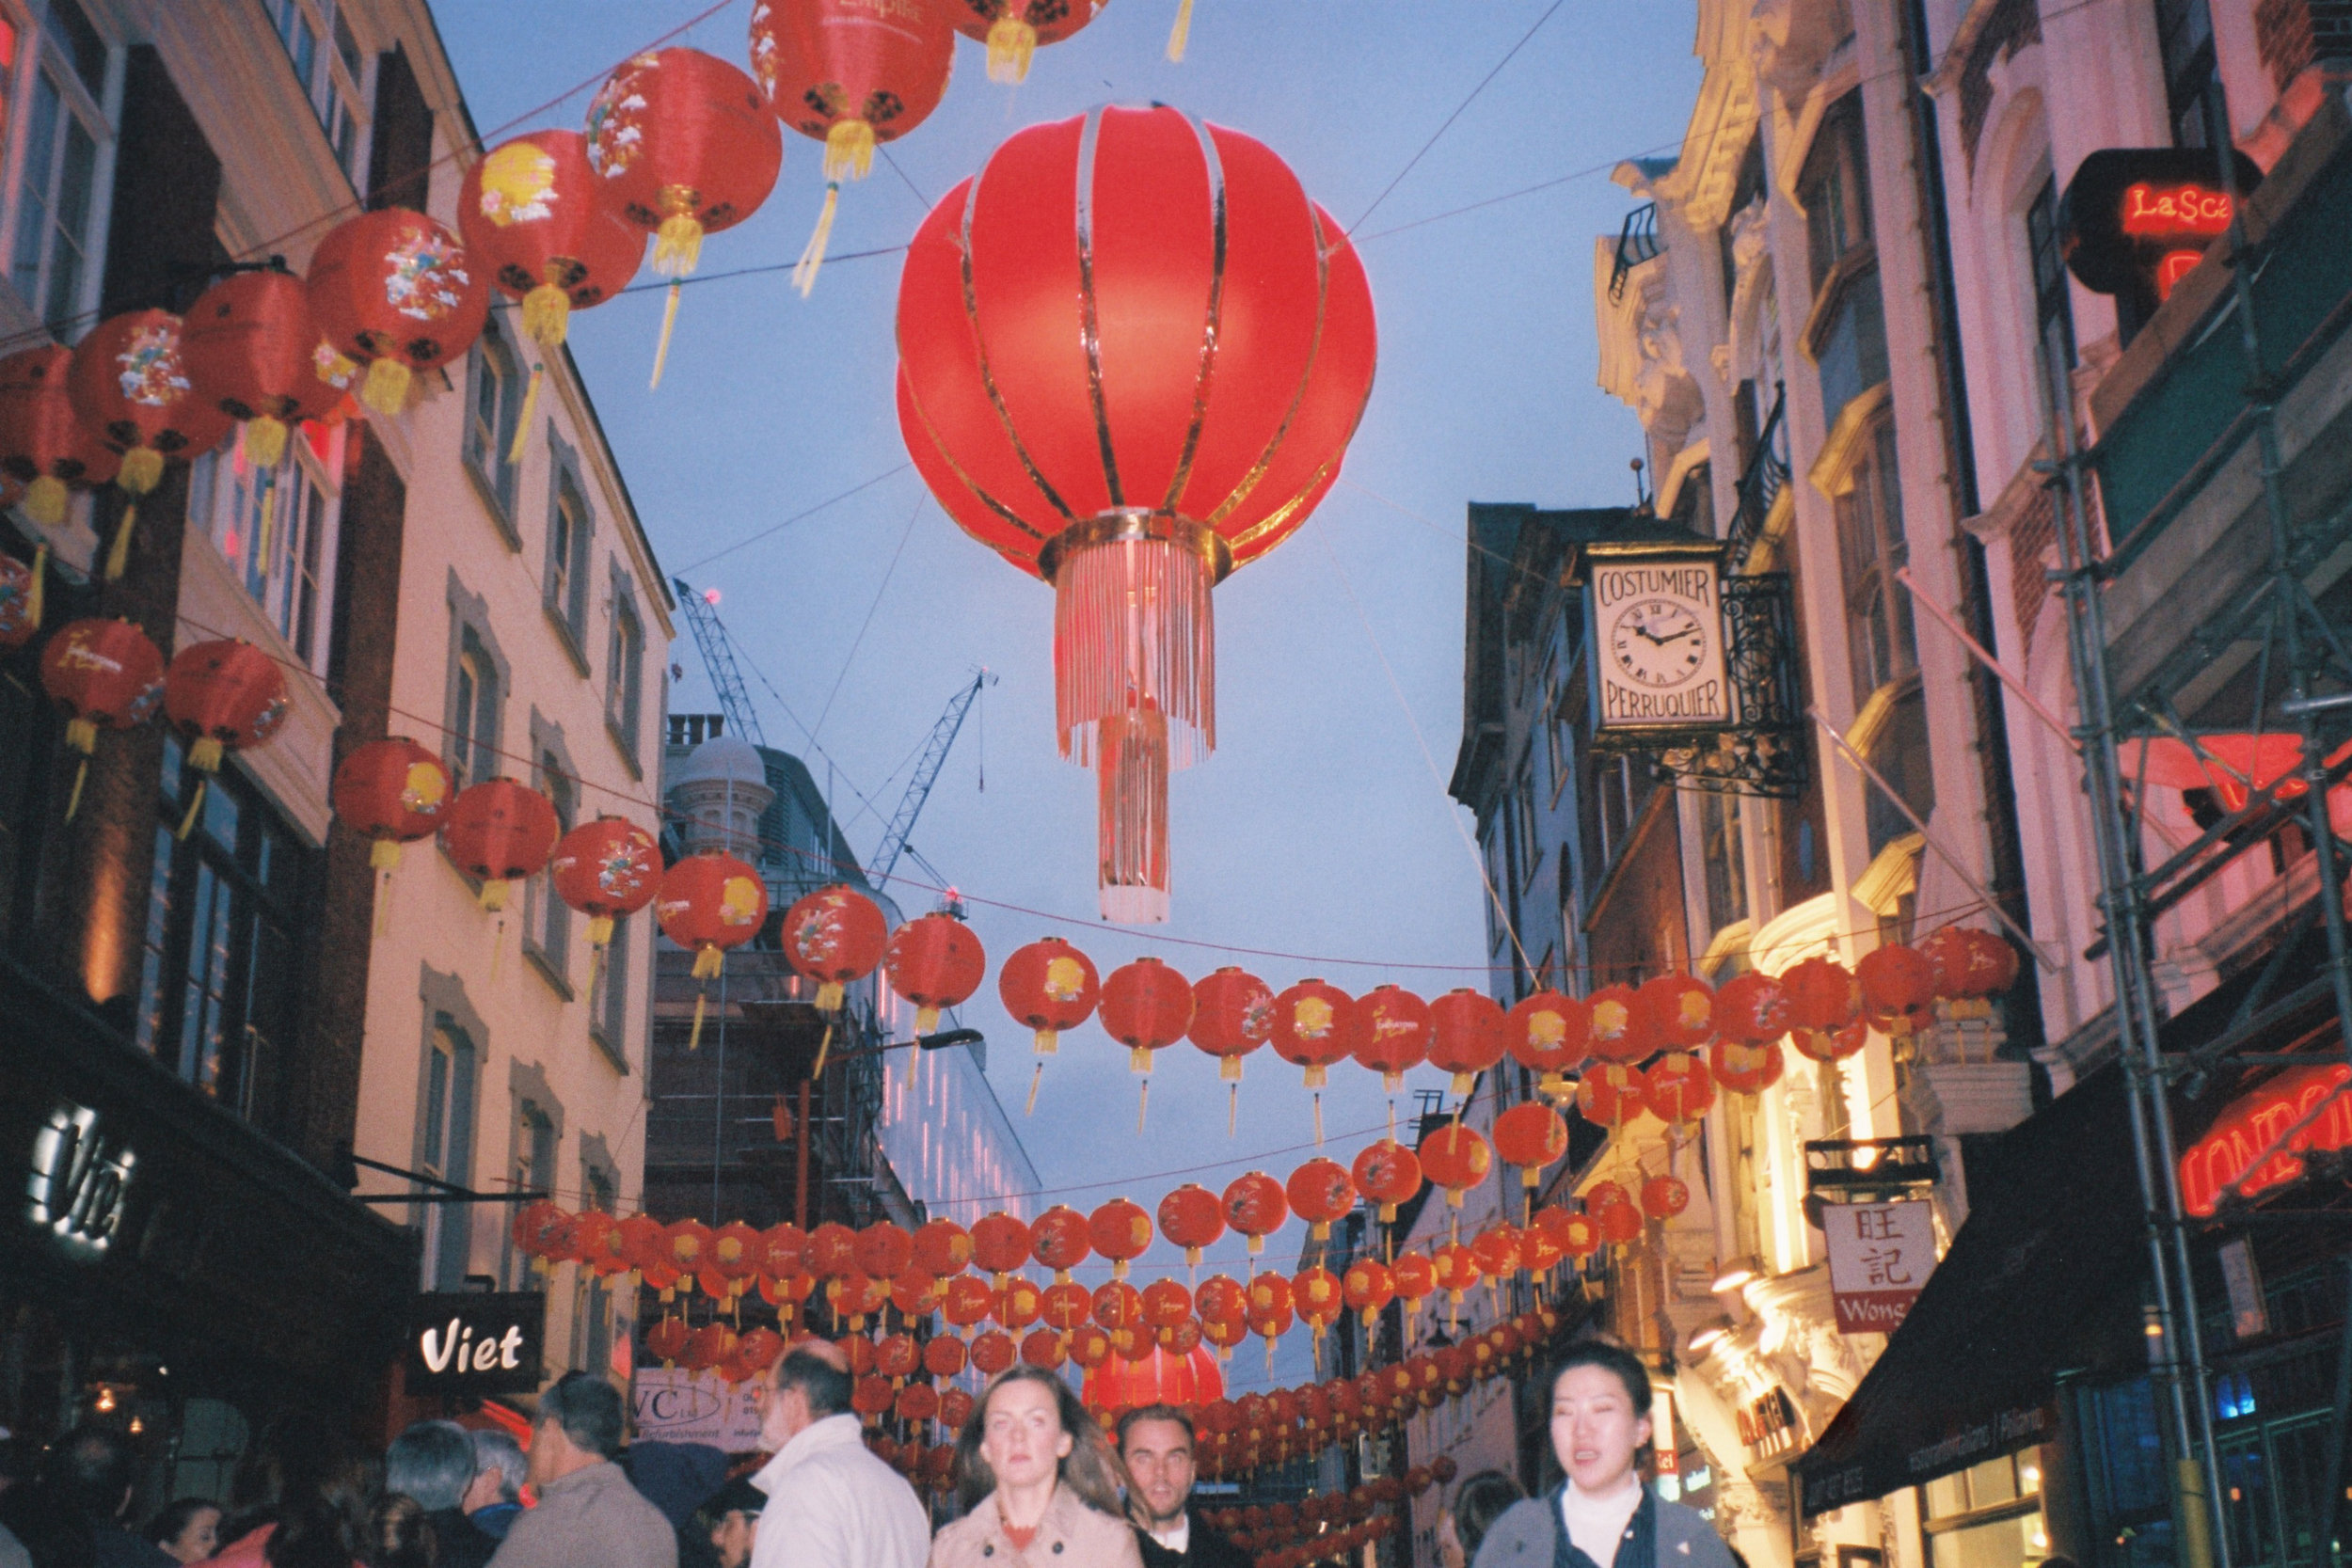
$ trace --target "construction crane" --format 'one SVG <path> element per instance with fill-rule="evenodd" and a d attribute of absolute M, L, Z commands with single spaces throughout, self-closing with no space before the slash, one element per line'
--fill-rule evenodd
<path fill-rule="evenodd" d="M 727 726 L 739 736 L 759 748 L 768 745 L 723 628 L 715 610 L 715 590 L 707 594 L 692 589 L 681 578 L 672 578 L 675 599 L 684 613 L 713 686 Z"/>
<path fill-rule="evenodd" d="M 907 789 L 887 827 L 868 870 L 869 881 L 880 887 L 888 878 L 902 853 L 913 854 L 918 865 L 944 885 L 945 879 L 907 845 L 907 840 L 972 705 L 985 687 L 995 684 L 998 676 L 984 668 L 977 672 L 972 681 L 952 696 L 926 742 Z"/>

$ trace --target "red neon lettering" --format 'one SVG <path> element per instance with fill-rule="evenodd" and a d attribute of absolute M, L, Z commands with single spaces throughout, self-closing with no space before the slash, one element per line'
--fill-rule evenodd
<path fill-rule="evenodd" d="M 2158 261 L 2155 279 L 2159 300 L 2167 299 L 2181 278 L 2186 276 L 2202 258 L 2202 250 L 2175 250 L 2164 254 Z"/>
<path fill-rule="evenodd" d="M 2216 236 L 2227 230 L 2233 212 L 2228 193 L 2192 184 L 2167 186 L 2135 183 L 2125 190 L 2122 216 L 2122 229 L 2126 235 L 2154 237 L 2191 235 Z"/>
<path fill-rule="evenodd" d="M 2296 1069 L 2283 1074 L 2226 1108 L 2209 1132 L 2183 1154 L 2178 1166 L 2185 1210 L 2200 1217 L 2213 1213 L 2224 1191 L 2235 1184 L 2239 1196 L 2249 1197 L 2301 1179 L 2305 1168 L 2301 1155 L 2312 1150 L 2332 1151 L 2352 1147 L 2352 1097 L 2340 1092 L 2352 1079 L 2352 1068 L 2338 1064 Z M 2256 1167 L 2257 1156 L 2316 1109 L 2319 1115 Z"/>

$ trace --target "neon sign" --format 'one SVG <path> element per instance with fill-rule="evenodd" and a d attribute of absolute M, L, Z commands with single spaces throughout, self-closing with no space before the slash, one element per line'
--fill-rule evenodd
<path fill-rule="evenodd" d="M 2303 1179 L 2306 1154 L 2352 1148 L 2352 1096 L 2341 1092 L 2352 1079 L 2352 1067 L 2340 1063 L 2292 1069 L 2227 1107 L 2210 1131 L 2182 1156 L 2179 1168 L 2184 1207 L 2191 1215 L 2212 1215 L 2226 1191 L 2247 1198 Z M 2274 1153 L 2262 1157 L 2282 1135 L 2309 1117 L 2313 1118 Z"/>
<path fill-rule="evenodd" d="M 116 1135 L 101 1130 L 95 1111 L 60 1102 L 36 1136 L 28 1185 L 28 1217 L 35 1226 L 49 1231 L 70 1249 L 92 1257 L 105 1253 L 119 1224 L 136 1156 Z"/>
<path fill-rule="evenodd" d="M 2157 184 L 2143 182 L 2130 184 L 2124 192 L 2121 218 L 2122 232 L 2134 237 L 2217 236 L 2227 231 L 2233 212 L 2228 193 L 2195 183 Z"/>

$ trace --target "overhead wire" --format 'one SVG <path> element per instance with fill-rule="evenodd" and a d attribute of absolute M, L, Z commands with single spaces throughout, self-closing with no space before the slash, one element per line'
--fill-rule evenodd
<path fill-rule="evenodd" d="M 812 745 L 819 734 L 861 648 L 925 505 L 930 499 L 927 490 L 916 501 L 859 629 L 844 657 L 843 663 L 815 724 L 809 732 Z"/>

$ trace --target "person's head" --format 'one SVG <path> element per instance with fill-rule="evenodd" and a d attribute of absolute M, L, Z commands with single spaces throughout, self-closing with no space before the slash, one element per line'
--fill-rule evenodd
<path fill-rule="evenodd" d="M 230 1545 L 259 1526 L 274 1522 L 284 1503 L 314 1495 L 346 1465 L 349 1447 L 340 1427 L 327 1423 L 305 1409 L 281 1414 L 262 1426 L 232 1472 L 226 1517 L 221 1529 L 223 1545 Z"/>
<path fill-rule="evenodd" d="M 224 1513 L 217 1504 L 203 1498 L 182 1498 L 167 1505 L 149 1522 L 144 1537 L 177 1561 L 185 1564 L 202 1561 L 215 1555 L 219 1545 L 218 1528 Z"/>
<path fill-rule="evenodd" d="M 624 1410 L 620 1395 L 609 1383 L 593 1374 L 576 1370 L 566 1373 L 542 1393 L 530 1457 L 530 1482 L 541 1487 L 596 1464 L 609 1461 L 621 1450 L 624 1435 Z"/>
<path fill-rule="evenodd" d="M 304 1480 L 298 1491 L 289 1490 L 274 1511 L 276 1527 L 263 1549 L 268 1568 L 347 1568 L 363 1552 L 371 1512 L 383 1494 L 381 1463 L 371 1458 L 346 1455 L 337 1457 L 332 1468 L 317 1472 Z"/>
<path fill-rule="evenodd" d="M 1641 1451 L 1650 1442 L 1652 1392 L 1647 1369 L 1630 1352 L 1601 1340 L 1584 1340 L 1571 1346 L 1553 1366 L 1549 1379 L 1551 1392 L 1550 1436 L 1559 1466 L 1581 1492 L 1605 1492 L 1616 1489 L 1633 1470 Z"/>
<path fill-rule="evenodd" d="M 709 1538 L 722 1568 L 744 1568 L 750 1560 L 755 1539 L 757 1524 L 766 1497 L 748 1478 L 736 1478 L 705 1504 L 703 1511 L 710 1524 Z"/>
<path fill-rule="evenodd" d="M 520 1489 L 528 1479 L 529 1461 L 517 1441 L 505 1431 L 493 1428 L 473 1431 L 469 1434 L 476 1472 L 460 1506 L 469 1514 L 501 1504 L 519 1504 Z"/>
<path fill-rule="evenodd" d="M 1174 1406 L 1158 1403 L 1134 1408 L 1121 1415 L 1117 1426 L 1118 1450 L 1132 1481 L 1131 1493 L 1152 1526 L 1170 1525 L 1184 1513 L 1195 1481 L 1194 1430 L 1190 1418 Z"/>
<path fill-rule="evenodd" d="M 386 1453 L 385 1490 L 413 1499 L 429 1513 L 460 1507 L 475 1477 L 476 1462 L 470 1435 L 465 1429 L 446 1420 L 425 1420 L 409 1425 L 394 1439 Z"/>
<path fill-rule="evenodd" d="M 368 1568 L 435 1568 L 439 1554 L 433 1526 L 426 1516 L 428 1511 L 413 1497 L 393 1492 L 377 1502 L 367 1517 L 358 1560 Z"/>
<path fill-rule="evenodd" d="M 958 1472 L 966 1513 L 1000 1486 L 1025 1491 L 1059 1482 L 1068 1486 L 1089 1508 L 1116 1516 L 1124 1516 L 1120 1497 L 1127 1479 L 1115 1451 L 1067 1384 L 1048 1370 L 1023 1364 L 995 1376 L 977 1404 L 957 1443 Z"/>
<path fill-rule="evenodd" d="M 761 1447 L 771 1452 L 777 1451 L 817 1420 L 850 1410 L 853 1383 L 845 1366 L 803 1344 L 777 1358 L 760 1386 Z"/>
<path fill-rule="evenodd" d="M 1439 1552 L 1449 1568 L 1464 1568 L 1474 1560 L 1481 1543 L 1500 1514 L 1525 1496 L 1514 1480 L 1501 1471 L 1484 1470 L 1464 1479 L 1456 1487 L 1439 1524 Z"/>
<path fill-rule="evenodd" d="M 61 1439 L 52 1452 L 52 1467 L 58 1494 L 82 1515 L 92 1520 L 118 1520 L 128 1509 L 135 1479 L 135 1455 L 128 1437 L 110 1429 L 92 1426 L 76 1429 Z"/>

